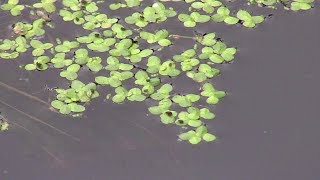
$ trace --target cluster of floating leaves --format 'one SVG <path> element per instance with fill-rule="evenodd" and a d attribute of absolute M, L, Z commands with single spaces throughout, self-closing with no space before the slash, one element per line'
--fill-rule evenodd
<path fill-rule="evenodd" d="M 7 131 L 9 127 L 9 123 L 3 120 L 0 120 L 0 132 L 3 131 Z"/>
<path fill-rule="evenodd" d="M 7 131 L 9 128 L 9 124 L 2 116 L 0 111 L 0 132 Z"/>
<path fill-rule="evenodd" d="M 249 4 L 257 4 L 260 6 L 266 6 L 272 8 L 276 8 L 278 4 L 279 4 L 283 5 L 285 9 L 289 10 L 289 9 L 294 11 L 303 10 L 308 10 L 312 8 L 314 0 L 249 0 Z"/>
<path fill-rule="evenodd" d="M 126 24 L 122 24 L 118 19 L 99 12 L 99 4 L 105 1 L 81 0 L 62 0 L 63 8 L 59 10 L 59 15 L 64 21 L 73 23 L 90 32 L 73 40 L 65 40 L 57 39 L 53 42 L 41 42 L 47 28 L 55 28 L 50 22 L 50 13 L 57 11 L 56 0 L 42 0 L 32 5 L 20 5 L 18 0 L 8 0 L 6 4 L 1 5 L 1 9 L 8 11 L 14 16 L 20 15 L 25 10 L 39 18 L 30 23 L 26 22 L 16 22 L 13 26 L 14 38 L 0 40 L 0 57 L 4 59 L 14 59 L 31 49 L 34 60 L 23 66 L 26 71 L 43 71 L 51 68 L 59 69 L 61 77 L 70 81 L 70 87 L 66 89 L 60 88 L 54 89 L 57 95 L 50 105 L 61 113 L 77 116 L 86 110 L 85 105 L 101 95 L 96 88 L 106 86 L 113 88 L 113 92 L 108 94 L 105 98 L 119 104 L 126 103 L 130 101 L 142 102 L 148 99 L 155 103 L 147 109 L 151 114 L 159 116 L 161 122 L 165 124 L 175 124 L 182 127 L 186 131 L 179 135 L 179 139 L 188 141 L 192 144 L 197 144 L 203 140 L 208 142 L 216 140 L 216 136 L 208 132 L 206 122 L 215 118 L 215 114 L 211 112 L 212 106 L 217 104 L 227 93 L 218 89 L 208 80 L 220 74 L 220 70 L 214 66 L 218 64 L 229 63 L 233 61 L 237 51 L 235 47 L 229 47 L 212 32 L 198 34 L 193 37 L 186 37 L 192 39 L 195 43 L 193 47 L 173 55 L 171 59 L 164 59 L 156 55 L 155 51 L 160 52 L 167 47 L 172 46 L 177 39 L 185 37 L 171 34 L 167 29 L 160 29 L 152 32 L 142 29 L 152 23 L 160 23 L 174 17 L 178 18 L 185 27 L 194 27 L 199 23 L 205 23 L 209 21 L 226 23 L 232 25 L 238 24 L 249 28 L 253 28 L 264 21 L 265 17 L 261 15 L 254 15 L 242 9 L 232 13 L 222 0 L 181 0 L 190 5 L 189 13 L 178 13 L 171 7 L 167 7 L 165 1 L 181 1 L 179 0 L 161 0 L 143 8 L 140 0 L 126 0 L 108 5 L 110 10 L 116 10 L 122 8 L 127 8 L 142 7 L 143 9 L 132 14 L 123 19 Z M 249 0 L 250 5 L 255 3 L 261 6 L 275 7 L 278 2 L 292 10 L 306 10 L 312 8 L 313 0 Z M 172 78 L 184 75 L 199 84 L 200 92 L 185 94 L 178 93 L 174 89 L 174 85 L 162 80 L 167 77 Z M 79 72 L 84 69 L 89 69 L 95 77 L 93 82 L 83 82 L 79 80 Z M 92 52 L 109 54 L 106 60 L 98 56 L 92 56 Z M 141 48 L 141 42 L 147 43 L 150 48 Z M 0 124 L 1 131 L 6 129 L 7 124 Z M 207 105 L 200 104 L 202 99 Z"/>

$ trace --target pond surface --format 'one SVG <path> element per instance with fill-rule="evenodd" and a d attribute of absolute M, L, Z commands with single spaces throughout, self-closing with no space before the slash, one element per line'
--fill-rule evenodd
<path fill-rule="evenodd" d="M 206 180 L 210 179 L 225 180 L 318 180 L 320 176 L 320 145 L 317 140 L 320 136 L 319 105 L 320 97 L 319 68 L 320 30 L 319 9 L 301 13 L 288 12 L 280 9 L 275 11 L 273 17 L 253 30 L 220 24 L 199 25 L 199 31 L 215 31 L 228 45 L 239 47 L 239 52 L 234 63 L 221 66 L 222 74 L 213 80 L 220 89 L 225 89 L 230 94 L 213 110 L 218 117 L 208 125 L 220 138 L 213 143 L 204 143 L 194 146 L 184 142 L 178 142 L 176 136 L 180 128 L 165 126 L 151 116 L 147 116 L 146 103 L 127 103 L 123 105 L 117 105 L 98 98 L 89 105 L 83 118 L 66 117 L 51 111 L 40 102 L 0 85 L 0 109 L 8 120 L 24 126 L 27 130 L 12 125 L 10 130 L 0 135 L 1 148 L 0 153 L 0 178 L 8 180 L 73 180 L 100 180 L 104 179 L 117 180 L 164 180 Z M 44 72 L 27 72 L 19 68 L 19 64 L 32 61 L 30 54 L 24 54 L 17 60 L 0 60 L 0 82 L 40 98 L 47 103 L 54 97 L 53 93 L 45 89 L 46 84 L 49 88 L 68 83 L 56 77 L 56 70 Z M 49 34 L 62 36 L 71 39 L 82 32 L 58 22 L 57 29 Z M 6 12 L 0 12 L 1 38 L 7 36 L 5 28 L 17 20 L 5 16 Z M 40 123 L 35 122 L 35 118 L 42 120 L 66 132 L 76 138 L 68 137 Z M 171 54 L 192 47 L 187 41 L 179 41 L 176 49 L 170 49 Z M 177 79 L 176 82 L 181 89 L 194 88 L 190 82 L 182 79 Z M 180 34 L 188 35 L 191 31 L 186 31 L 171 21 L 170 27 Z"/>

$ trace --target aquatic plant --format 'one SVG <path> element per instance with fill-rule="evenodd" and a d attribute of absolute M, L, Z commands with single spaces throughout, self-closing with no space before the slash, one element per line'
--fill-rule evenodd
<path fill-rule="evenodd" d="M 151 3 L 145 3 L 141 0 L 126 0 L 110 3 L 104 1 L 82 0 L 41 0 L 31 5 L 19 5 L 19 0 L 8 0 L 5 4 L 1 5 L 1 9 L 8 11 L 15 17 L 23 13 L 29 13 L 37 18 L 26 21 L 17 21 L 13 26 L 14 38 L 0 40 L 0 57 L 4 59 L 16 59 L 23 53 L 30 52 L 34 58 L 22 67 L 29 71 L 44 71 L 50 69 L 56 69 L 60 77 L 70 82 L 68 87 L 55 88 L 56 97 L 51 103 L 52 107 L 61 114 L 79 116 L 85 111 L 88 103 L 99 97 L 110 100 L 118 104 L 127 103 L 133 101 L 142 102 L 148 99 L 152 104 L 148 109 L 149 113 L 158 116 L 158 120 L 164 124 L 181 126 L 183 131 L 179 136 L 179 140 L 185 140 L 195 145 L 202 141 L 208 142 L 216 140 L 216 136 L 208 132 L 207 123 L 216 117 L 212 107 L 217 104 L 228 94 L 214 86 L 211 80 L 222 72 L 217 68 L 219 64 L 230 63 L 236 59 L 237 48 L 230 47 L 213 32 L 200 33 L 196 31 L 193 37 L 175 34 L 165 27 L 155 30 L 147 27 L 153 24 L 160 24 L 171 18 L 181 22 L 181 27 L 194 28 L 200 23 L 223 23 L 248 28 L 254 28 L 267 19 L 265 16 L 256 14 L 243 9 L 230 10 L 224 1 L 216 0 L 164 0 Z M 83 29 L 85 33 L 73 39 L 65 40 L 57 38 L 50 42 L 43 41 L 47 28 L 54 28 L 55 21 L 50 18 L 56 11 L 62 21 L 72 23 Z M 283 5 L 286 9 L 295 11 L 312 9 L 314 0 L 249 0 L 248 3 L 275 8 L 279 4 Z M 184 93 L 178 92 L 176 86 L 172 80 L 180 76 L 185 76 L 199 85 L 199 91 Z M 184 38 L 190 40 L 192 48 L 188 47 L 168 58 L 162 56 L 163 51 L 176 46 L 176 41 Z M 109 5 L 108 11 L 115 11 L 122 8 L 128 8 L 134 12 L 125 17 L 115 17 L 98 10 L 101 3 Z M 188 11 L 180 12 L 167 5 L 167 1 L 178 3 L 186 3 L 189 7 Z M 90 72 L 91 81 L 83 81 L 79 75 L 86 70 Z M 105 98 L 99 94 L 107 87 L 112 89 Z M 8 125 L 1 121 L 0 130 L 6 130 Z M 102 58 L 104 54 L 108 58 Z"/>

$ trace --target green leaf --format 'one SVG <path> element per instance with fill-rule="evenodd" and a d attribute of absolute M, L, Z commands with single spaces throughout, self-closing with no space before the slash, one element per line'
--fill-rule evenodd
<path fill-rule="evenodd" d="M 96 12 L 98 10 L 98 6 L 97 8 L 96 3 L 92 2 L 86 6 L 86 10 L 91 13 Z"/>
<path fill-rule="evenodd" d="M 63 102 L 58 100 L 55 100 L 51 102 L 51 106 L 55 108 L 56 109 L 61 109 L 64 104 Z"/>
<path fill-rule="evenodd" d="M 167 46 L 171 45 L 171 41 L 167 39 L 160 39 L 162 40 L 158 41 L 159 45 L 164 47 Z"/>
<path fill-rule="evenodd" d="M 204 126 L 199 126 L 196 130 L 196 134 L 201 137 L 208 132 L 207 128 Z"/>
<path fill-rule="evenodd" d="M 195 132 L 193 131 L 188 131 L 188 132 L 180 134 L 179 137 L 181 140 L 189 140 L 193 137 L 195 136 Z"/>
<path fill-rule="evenodd" d="M 239 10 L 237 13 L 237 17 L 241 20 L 246 21 L 251 19 L 252 17 L 251 16 L 247 11 L 243 10 Z"/>
<path fill-rule="evenodd" d="M 188 20 L 190 21 L 186 21 L 183 23 L 185 27 L 195 27 L 196 26 L 196 22 L 192 20 Z"/>
<path fill-rule="evenodd" d="M 79 67 L 81 66 L 77 64 L 73 64 L 71 65 L 67 68 L 68 73 L 69 72 L 74 72 L 75 73 L 79 71 L 81 67 Z"/>
<path fill-rule="evenodd" d="M 214 134 L 207 133 L 202 136 L 202 137 L 204 141 L 209 142 L 216 140 L 216 136 L 212 135 Z"/>
<path fill-rule="evenodd" d="M 201 142 L 201 138 L 197 136 L 194 136 L 190 138 L 189 141 L 190 143 L 194 145 L 200 143 Z"/>
<path fill-rule="evenodd" d="M 215 115 L 214 114 L 210 112 L 210 110 L 206 108 L 202 108 L 201 110 L 200 108 L 200 116 L 205 119 L 211 119 L 215 118 Z"/>
<path fill-rule="evenodd" d="M 202 125 L 202 122 L 199 120 L 189 120 L 188 123 L 189 126 L 194 127 L 198 127 Z"/>
<path fill-rule="evenodd" d="M 112 3 L 114 4 L 110 4 L 109 7 L 111 10 L 116 10 L 124 6 L 123 5 L 122 3 Z"/>
<path fill-rule="evenodd" d="M 39 49 L 35 49 L 32 51 L 32 55 L 35 56 L 39 56 L 43 55 L 45 51 L 43 50 L 45 49 L 37 48 Z"/>
<path fill-rule="evenodd" d="M 71 87 L 72 89 L 79 90 L 84 87 L 85 87 L 85 84 L 78 80 L 74 80 L 73 82 L 72 80 Z"/>
<path fill-rule="evenodd" d="M 25 67 L 25 69 L 29 71 L 36 70 L 37 69 L 36 65 L 32 64 L 27 64 Z"/>
<path fill-rule="evenodd" d="M 101 85 L 106 85 L 110 83 L 110 79 L 106 77 L 102 76 L 98 76 L 95 78 L 95 82 Z"/>
<path fill-rule="evenodd" d="M 71 113 L 71 109 L 68 105 L 64 105 L 60 107 L 62 108 L 59 109 L 59 112 L 63 114 L 67 114 Z"/>
<path fill-rule="evenodd" d="M 70 103 L 72 104 L 68 104 L 69 107 L 72 112 L 79 113 L 85 111 L 85 107 L 81 105 L 74 103 Z"/>
<path fill-rule="evenodd" d="M 238 18 L 229 16 L 230 17 L 226 17 L 224 20 L 224 22 L 231 25 L 235 24 L 239 22 L 239 19 Z"/>

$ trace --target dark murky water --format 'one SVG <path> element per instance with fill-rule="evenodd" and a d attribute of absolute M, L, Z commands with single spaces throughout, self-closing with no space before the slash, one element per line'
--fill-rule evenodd
<path fill-rule="evenodd" d="M 318 142 L 320 121 L 318 107 L 320 87 L 318 80 L 320 76 L 319 45 L 320 33 L 319 8 L 306 13 L 296 13 L 277 10 L 272 18 L 254 30 L 235 27 L 228 27 L 222 24 L 199 25 L 199 31 L 214 31 L 230 45 L 238 47 L 240 51 L 234 64 L 222 66 L 222 75 L 214 80 L 218 88 L 227 90 L 230 94 L 214 109 L 218 117 L 207 125 L 219 136 L 219 140 L 214 143 L 192 146 L 186 143 L 178 142 L 175 137 L 180 129 L 173 127 L 166 127 L 156 120 L 146 115 L 146 105 L 129 103 L 125 105 L 116 105 L 99 99 L 92 102 L 83 118 L 75 119 L 63 116 L 50 111 L 40 103 L 0 86 L 0 100 L 12 106 L 11 108 L 0 102 L 0 109 L 9 120 L 16 122 L 31 130 L 32 134 L 16 126 L 12 126 L 10 131 L 0 134 L 0 178 L 8 180 L 30 179 L 35 180 L 100 180 L 104 179 L 117 180 L 205 180 L 209 179 L 226 180 L 318 180 L 320 176 L 320 146 Z M 30 55 L 23 55 L 18 61 L 0 61 L 0 81 L 48 101 L 52 97 L 52 93 L 42 90 L 45 84 L 52 87 L 65 82 L 54 78 L 55 71 L 29 73 L 18 68 L 19 63 L 30 61 Z M 13 109 L 13 107 L 53 125 L 80 139 L 79 143 L 39 123 Z M 58 26 L 58 30 L 52 33 L 62 33 L 65 38 L 73 38 L 78 30 L 64 31 Z M 193 31 L 185 31 L 172 20 L 170 25 L 175 32 L 187 35 Z M 171 53 L 188 49 L 185 42 L 179 41 L 176 49 L 171 49 Z M 2 33 L 5 27 L 16 20 L 4 18 L 0 19 Z M 179 87 L 190 87 L 189 81 L 179 81 Z M 6 14 L 2 12 L 0 18 Z"/>

